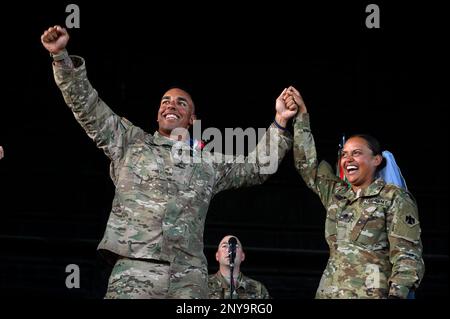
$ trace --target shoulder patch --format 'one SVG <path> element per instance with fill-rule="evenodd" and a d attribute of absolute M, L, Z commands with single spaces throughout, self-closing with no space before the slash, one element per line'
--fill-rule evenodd
<path fill-rule="evenodd" d="M 404 221 L 408 226 L 412 227 L 418 224 L 418 222 L 417 218 L 414 218 L 416 217 L 410 214 L 404 216 Z"/>

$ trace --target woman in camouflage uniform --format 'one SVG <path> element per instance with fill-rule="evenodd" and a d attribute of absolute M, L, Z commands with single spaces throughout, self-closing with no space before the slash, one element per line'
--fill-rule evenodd
<path fill-rule="evenodd" d="M 325 236 L 330 249 L 330 257 L 322 276 L 315 298 L 405 298 L 418 287 L 424 273 L 424 266 L 422 255 L 421 233 L 416 202 L 410 193 L 392 184 L 387 184 L 381 179 L 376 178 L 376 172 L 384 165 L 379 144 L 374 138 L 367 135 L 354 135 L 345 143 L 340 161 L 348 183 L 335 176 L 333 169 L 327 162 L 318 163 L 314 141 L 309 122 L 309 115 L 300 93 L 291 87 L 289 93 L 300 108 L 294 123 L 294 153 L 295 165 L 308 187 L 318 195 L 326 209 Z"/>

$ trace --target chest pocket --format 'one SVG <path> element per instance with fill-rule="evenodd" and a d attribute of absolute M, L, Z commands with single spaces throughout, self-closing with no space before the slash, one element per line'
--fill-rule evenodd
<path fill-rule="evenodd" d="M 130 150 L 129 157 L 130 158 L 127 164 L 131 173 L 133 181 L 138 184 L 148 183 L 152 181 L 163 180 L 165 175 L 163 170 L 164 164 L 164 159 L 157 157 L 151 149 L 144 144 L 134 145 Z"/>
<path fill-rule="evenodd" d="M 333 203 L 328 207 L 327 212 L 325 224 L 325 236 L 326 238 L 331 240 L 332 241 L 336 241 L 337 229 L 337 217 L 339 210 L 340 212 L 340 206 L 339 208 L 338 203 L 334 202 L 336 203 Z"/>
<path fill-rule="evenodd" d="M 387 206 L 377 201 L 369 199 L 365 199 L 362 204 L 363 212 L 352 231 L 351 236 L 353 241 L 355 241 L 364 246 L 370 246 L 374 249 L 381 249 L 387 246 L 386 216 Z"/>
<path fill-rule="evenodd" d="M 348 240 L 350 236 L 350 233 L 352 229 L 352 223 L 354 219 L 354 213 L 352 209 L 348 208 L 344 210 L 337 214 L 337 241 L 346 240 Z"/>
<path fill-rule="evenodd" d="M 214 171 L 212 167 L 207 163 L 193 163 L 193 169 L 188 188 L 195 192 L 195 194 L 202 200 L 211 198 L 214 182 Z"/>
<path fill-rule="evenodd" d="M 190 181 L 192 178 L 193 173 L 194 169 L 192 164 L 181 163 L 173 164 L 172 175 L 173 180 L 179 191 L 184 191 L 188 190 Z"/>

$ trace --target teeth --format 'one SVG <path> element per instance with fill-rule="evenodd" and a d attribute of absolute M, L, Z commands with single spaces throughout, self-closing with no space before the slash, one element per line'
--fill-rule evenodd
<path fill-rule="evenodd" d="M 347 165 L 347 170 L 351 170 L 355 169 L 356 171 L 357 167 L 353 165 L 349 165 L 348 167 Z"/>
<path fill-rule="evenodd" d="M 166 114 L 166 119 L 178 119 L 178 117 L 176 115 L 172 114 L 168 114 L 167 116 Z"/>

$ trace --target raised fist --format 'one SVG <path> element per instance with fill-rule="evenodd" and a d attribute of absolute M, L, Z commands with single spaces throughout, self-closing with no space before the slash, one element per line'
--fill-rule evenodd
<path fill-rule="evenodd" d="M 43 33 L 41 37 L 41 41 L 44 47 L 52 54 L 56 54 L 65 49 L 69 39 L 69 35 L 66 30 L 60 26 L 56 25 L 56 26 L 50 28 Z"/>

